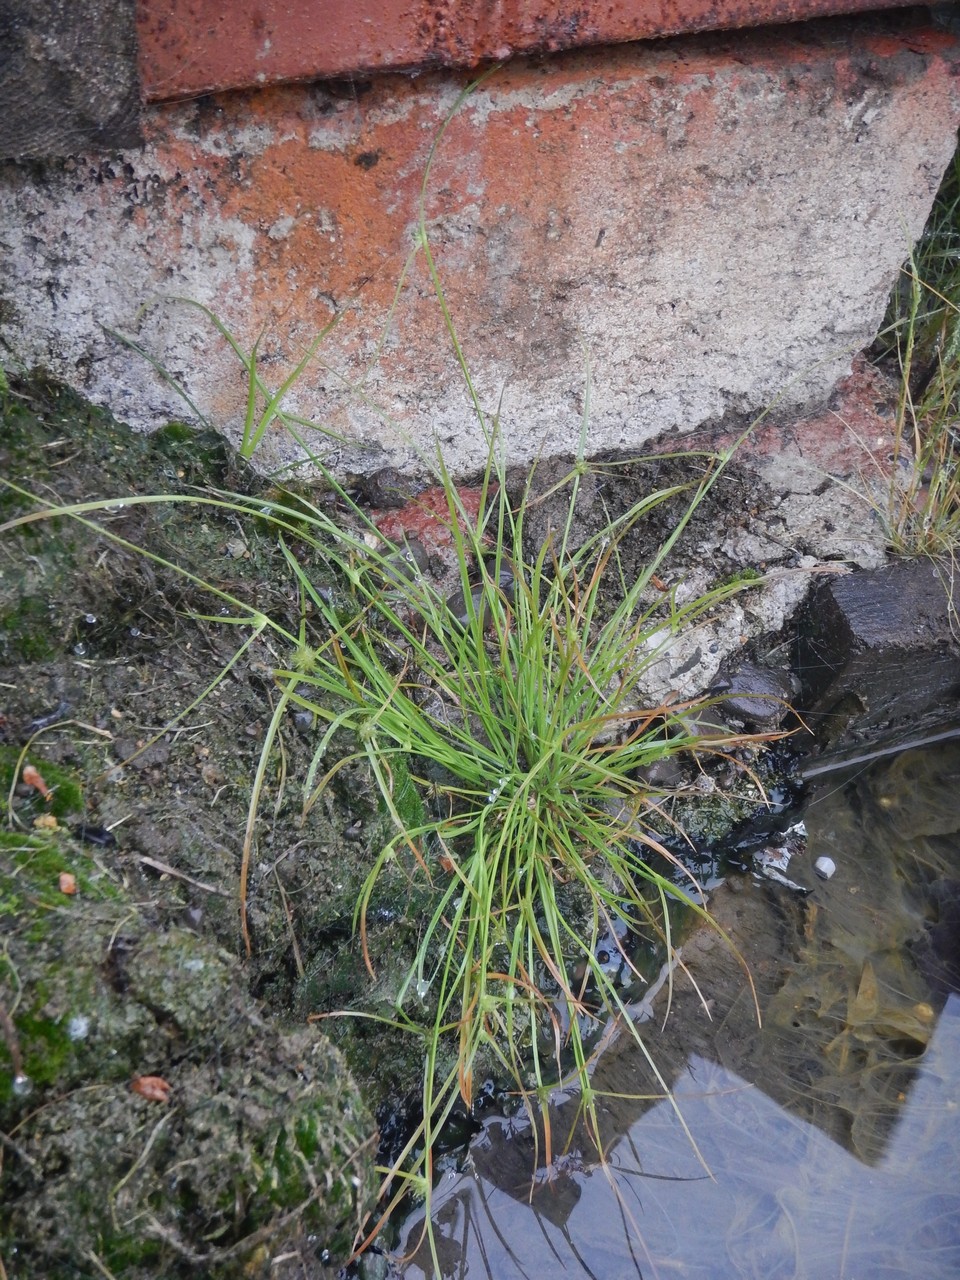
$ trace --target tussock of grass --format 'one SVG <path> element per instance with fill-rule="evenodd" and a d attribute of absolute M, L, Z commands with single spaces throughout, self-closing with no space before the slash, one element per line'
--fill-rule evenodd
<path fill-rule="evenodd" d="M 876 502 L 892 552 L 906 556 L 929 556 L 949 567 L 951 582 L 960 539 L 960 151 L 947 171 L 926 229 L 903 269 L 878 346 L 881 357 L 895 362 L 900 384 L 896 411 L 891 476 L 884 501 Z"/>
<path fill-rule="evenodd" d="M 374 775 L 396 830 L 377 856 L 357 904 L 356 923 L 366 950 L 367 912 L 381 876 L 398 861 L 435 890 L 435 904 L 397 997 L 396 1022 L 424 1039 L 423 1122 L 404 1155 L 422 1152 L 394 1190 L 399 1199 L 412 1176 L 429 1195 L 431 1147 L 458 1100 L 473 1102 L 475 1065 L 496 1060 L 534 1108 L 563 1081 L 577 1084 L 588 1118 L 596 1102 L 590 1084 L 591 1040 L 610 1017 L 632 1026 L 621 989 L 598 958 L 598 941 L 624 924 L 656 929 L 671 954 L 670 905 L 690 900 L 648 864 L 649 852 L 674 860 L 643 825 L 651 797 L 637 771 L 678 751 L 723 752 L 734 739 L 700 736 L 686 704 L 639 708 L 633 692 L 638 680 L 679 631 L 752 582 L 731 582 L 683 605 L 648 590 L 664 560 L 722 469 L 724 459 L 713 459 L 700 479 L 647 493 L 629 510 L 579 547 L 571 539 L 577 493 L 588 466 L 581 457 L 557 489 L 568 488 L 566 523 L 533 554 L 525 552 L 524 518 L 532 503 L 531 480 L 512 504 L 494 421 L 478 515 L 470 517 L 440 458 L 436 459 L 466 612 L 459 619 L 426 576 L 397 574 L 397 547 L 370 548 L 375 531 L 342 489 L 356 532 L 332 522 L 322 509 L 272 507 L 266 514 L 280 525 L 309 531 L 310 560 L 319 553 L 349 590 L 346 598 L 318 588 L 306 554 L 283 542 L 311 627 L 304 625 L 287 669 L 276 672 L 285 700 L 308 709 L 327 724 L 304 790 L 305 814 L 343 760 L 325 772 L 325 756 L 334 735 L 348 729 Z M 687 490 L 686 510 L 637 581 L 624 581 L 617 556 L 621 540 L 645 515 Z M 412 827 L 400 812 L 399 787 L 411 771 L 431 801 L 424 819 Z M 457 1040 L 456 1067 L 444 1077 L 440 1050 L 450 1036 Z M 601 599 L 613 583 L 617 602 L 605 612 Z"/>

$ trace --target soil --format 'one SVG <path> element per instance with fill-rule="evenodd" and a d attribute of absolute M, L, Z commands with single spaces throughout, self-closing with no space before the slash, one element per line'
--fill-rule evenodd
<path fill-rule="evenodd" d="M 372 779 L 358 762 L 338 768 L 305 819 L 302 795 L 320 734 L 309 714 L 294 711 L 282 724 L 256 818 L 247 899 L 250 953 L 241 935 L 238 889 L 252 784 L 279 690 L 272 673 L 287 660 L 266 633 L 248 643 L 255 609 L 298 627 L 298 597 L 275 531 L 196 499 L 216 492 L 269 493 L 269 483 L 228 452 L 220 438 L 175 424 L 149 438 L 131 432 L 61 387 L 36 379 L 15 388 L 5 403 L 0 470 L 13 483 L 0 493 L 0 520 L 11 520 L 43 503 L 78 504 L 111 499 L 108 509 L 38 520 L 0 534 L 0 669 L 3 787 L 10 800 L 2 869 L 22 887 L 0 910 L 5 1035 L 0 1043 L 3 1213 L 0 1217 L 0 1252 L 9 1276 L 113 1274 L 131 1280 L 245 1265 L 244 1274 L 319 1276 L 345 1253 L 371 1195 L 376 1113 L 386 1132 L 403 1113 L 422 1067 L 420 1040 L 365 1018 L 307 1018 L 347 1010 L 388 1014 L 424 913 L 423 895 L 399 871 L 370 907 L 369 970 L 354 931 L 354 907 L 388 823 Z M 694 591 L 739 575 L 745 591 L 677 640 L 641 697 L 689 696 L 758 654 L 764 670 L 788 663 L 787 623 L 819 564 L 814 547 L 784 546 L 768 535 L 777 503 L 754 471 L 732 465 L 697 509 L 660 590 Z M 695 481 L 704 463 L 692 458 L 598 461 L 585 478 L 573 532 L 588 537 L 653 486 Z M 680 494 L 624 539 L 620 566 L 626 580 L 639 573 L 687 509 Z M 558 459 L 541 467 L 527 532 L 541 540 L 562 520 L 566 498 L 551 504 L 549 491 L 570 464 Z M 712 783 L 724 828 L 749 816 L 761 802 L 758 789 Z M 166 1081 L 170 1094 L 153 1101 L 129 1087 L 134 1077 Z M 24 783 L 23 765 L 37 768 L 56 801 Z M 96 1034 L 64 1035 L 77 1017 L 92 1018 Z M 347 757 L 353 744 L 337 738 L 324 761 Z M 336 494 L 313 489 L 310 500 L 337 508 Z M 77 878 L 75 895 L 58 889 L 61 870 Z M 13 1087 L 21 1066 L 33 1089 L 29 1096 Z M 166 496 L 155 505 L 132 500 L 149 493 Z M 698 820 L 689 807 L 680 817 L 693 830 Z"/>
<path fill-rule="evenodd" d="M 291 831 L 289 790 L 259 834 L 250 913 L 257 960 L 245 967 L 237 942 L 237 870 L 250 784 L 271 699 L 270 653 L 254 647 L 211 695 L 190 709 L 234 652 L 237 629 L 193 616 L 211 613 L 211 598 L 163 562 L 168 559 L 281 611 L 289 606 L 266 544 L 252 557 L 243 533 L 215 513 L 184 507 L 123 506 L 134 492 L 181 492 L 198 483 L 241 488 L 251 482 L 217 439 L 174 427 L 149 441 L 117 425 L 58 387 L 34 383 L 7 404 L 0 450 L 3 475 L 47 499 L 74 504 L 112 493 L 121 500 L 101 518 L 114 539 L 68 518 L 31 525 L 3 539 L 0 585 L 3 790 L 11 798 L 0 858 L 10 889 L 0 901 L 5 1049 L 0 1047 L 0 1128 L 12 1136 L 3 1151 L 2 1255 L 9 1276 L 116 1275 L 236 1274 L 239 1258 L 249 1275 L 321 1275 L 323 1259 L 345 1257 L 373 1188 L 374 1122 L 339 1051 L 322 1034 L 288 1017 L 296 971 L 294 933 L 301 902 L 326 904 L 335 881 L 350 878 L 341 815 L 317 814 L 309 832 Z M 6 519 L 31 505 L 8 488 L 0 500 Z M 284 746 L 294 768 L 304 750 L 295 731 Z M 137 1079 L 164 1081 L 159 1095 L 137 1092 Z M 351 814 L 366 814 L 362 787 L 351 792 Z M 26 783 L 31 764 L 52 798 Z M 74 877 L 74 892 L 59 891 L 60 873 Z"/>

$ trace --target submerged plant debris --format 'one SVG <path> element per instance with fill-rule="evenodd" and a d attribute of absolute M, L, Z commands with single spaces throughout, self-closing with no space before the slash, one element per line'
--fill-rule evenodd
<path fill-rule="evenodd" d="M 711 1276 L 831 1275 L 844 1273 L 951 1280 L 960 1264 L 960 1194 L 952 1174 L 960 1155 L 957 1095 L 960 1033 L 960 878 L 959 738 L 840 771 L 814 788 L 803 809 L 810 842 L 791 859 L 802 894 L 760 877 L 733 877 L 712 895 L 711 907 L 723 927 L 742 942 L 764 1013 L 759 1027 L 734 957 L 714 932 L 702 929 L 684 948 L 684 968 L 674 974 L 671 1017 L 662 1025 L 663 990 L 643 1031 L 714 1176 L 706 1177 L 642 1055 L 622 1036 L 597 1066 L 595 1084 L 609 1092 L 603 1114 L 604 1164 L 595 1158 L 572 1097 L 556 1096 L 554 1123 L 575 1133 L 566 1151 L 547 1166 L 533 1129 L 491 1107 L 473 1144 L 469 1168 L 445 1179 L 435 1210 L 442 1277 L 535 1273 L 545 1249 L 570 1276 L 689 1274 Z M 413 1210 L 400 1231 L 396 1277 L 438 1276 L 421 1238 L 423 1210 Z M 829 883 L 818 879 L 813 864 L 828 855 L 836 866 Z M 695 983 L 710 991 L 712 1017 L 705 1016 Z"/>

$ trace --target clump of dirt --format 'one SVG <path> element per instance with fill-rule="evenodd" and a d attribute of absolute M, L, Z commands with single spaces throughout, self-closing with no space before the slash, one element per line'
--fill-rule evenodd
<path fill-rule="evenodd" d="M 238 866 L 250 785 L 270 707 L 274 655 L 263 645 L 250 648 L 211 695 L 189 710 L 236 653 L 238 629 L 216 619 L 234 612 L 171 567 L 172 563 L 277 612 L 292 611 L 276 542 L 196 504 L 136 505 L 135 494 L 188 494 L 196 484 L 239 489 L 260 483 L 232 461 L 217 438 L 176 428 L 146 441 L 59 388 L 34 382 L 5 406 L 0 464 L 3 476 L 46 501 L 67 505 L 116 498 L 97 518 L 114 536 L 66 516 L 26 525 L 0 539 L 1 791 L 12 798 L 1 853 L 0 986 L 5 1034 L 0 1040 L 0 1130 L 4 1131 L 0 1251 L 10 1276 L 87 1272 L 96 1259 L 118 1277 L 189 1274 L 294 1273 L 346 1255 L 370 1194 L 376 1129 L 342 1056 L 320 1031 L 288 1016 L 298 967 L 311 948 L 303 917 L 313 908 L 347 932 L 360 869 L 342 829 L 377 812 L 367 780 L 343 777 L 343 797 L 301 829 L 291 787 L 273 796 L 277 806 L 259 829 L 249 898 L 255 957 L 249 962 L 238 947 Z M 0 494 L 0 517 L 11 519 L 36 505 L 8 486 Z M 295 728 L 283 742 L 283 762 L 299 769 L 308 745 Z M 130 1089 L 141 1076 L 165 1080 L 169 1095 L 153 1102 Z M 52 799 L 22 782 L 24 764 L 36 768 Z M 60 872 L 73 877 L 74 893 L 59 889 Z"/>

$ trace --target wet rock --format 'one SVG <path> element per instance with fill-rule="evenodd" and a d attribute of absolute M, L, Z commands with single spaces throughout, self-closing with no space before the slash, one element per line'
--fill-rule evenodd
<path fill-rule="evenodd" d="M 492 588 L 481 582 L 473 585 L 468 598 L 461 588 L 451 594 L 446 601 L 447 607 L 451 614 L 461 626 L 467 626 L 472 618 L 478 615 L 484 606 L 485 600 L 489 598 L 487 594 Z M 498 590 L 507 602 L 512 602 L 514 597 L 514 574 L 511 566 L 505 565 L 500 570 L 498 577 Z"/>
<path fill-rule="evenodd" d="M 424 484 L 404 474 L 396 468 L 387 466 L 379 469 L 368 475 L 359 475 L 354 478 L 359 500 L 372 507 L 382 510 L 400 509 L 425 488 Z"/>
<path fill-rule="evenodd" d="M 789 672 L 783 669 L 769 668 L 748 662 L 741 665 L 730 675 L 721 677 L 711 688 L 710 695 L 720 699 L 714 711 L 726 720 L 737 719 L 758 730 L 769 730 L 777 727 L 789 712 L 791 700 L 797 695 L 797 684 Z"/>
<path fill-rule="evenodd" d="M 801 712 L 823 750 L 833 751 L 905 741 L 960 719 L 960 653 L 944 570 L 926 560 L 897 562 L 882 569 L 822 580 L 798 619 L 798 669 L 803 685 Z"/>
<path fill-rule="evenodd" d="M 394 584 L 401 587 L 428 572 L 429 566 L 429 557 L 427 551 L 416 537 L 406 537 L 396 551 L 384 556 L 378 565 L 378 570 L 387 584 Z"/>
<path fill-rule="evenodd" d="M 686 774 L 682 763 L 677 756 L 668 756 L 637 769 L 636 774 L 638 780 L 648 787 L 664 789 L 677 787 L 685 780 Z"/>

